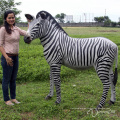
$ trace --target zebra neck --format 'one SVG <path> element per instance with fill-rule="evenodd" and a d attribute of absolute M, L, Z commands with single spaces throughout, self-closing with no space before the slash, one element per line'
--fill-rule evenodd
<path fill-rule="evenodd" d="M 53 44 L 58 42 L 58 44 L 61 38 L 61 35 L 65 37 L 69 35 L 67 35 L 64 33 L 65 32 L 55 27 L 51 28 L 52 27 L 49 27 L 45 36 L 40 38 L 41 42 L 41 43 L 43 46 L 44 47 L 49 46 L 49 44 Z"/>

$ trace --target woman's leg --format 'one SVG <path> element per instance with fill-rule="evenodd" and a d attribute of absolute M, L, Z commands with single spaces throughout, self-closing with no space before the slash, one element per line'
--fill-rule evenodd
<path fill-rule="evenodd" d="M 9 95 L 8 85 L 9 85 L 12 73 L 13 67 L 12 67 L 8 65 L 7 64 L 6 60 L 3 55 L 2 57 L 1 55 L 1 63 L 3 70 L 3 74 L 2 87 L 3 93 L 4 101 L 9 101 L 10 100 Z"/>
<path fill-rule="evenodd" d="M 11 78 L 10 83 L 10 93 L 11 99 L 15 99 L 16 97 L 16 81 L 18 70 L 18 56 L 14 56 L 13 58 L 12 56 L 13 62 L 13 69 Z"/>

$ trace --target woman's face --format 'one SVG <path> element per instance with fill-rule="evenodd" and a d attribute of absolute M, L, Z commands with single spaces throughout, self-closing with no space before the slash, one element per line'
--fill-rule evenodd
<path fill-rule="evenodd" d="M 11 26 L 15 23 L 15 17 L 13 13 L 12 13 L 8 14 L 8 15 L 6 19 L 7 23 Z"/>

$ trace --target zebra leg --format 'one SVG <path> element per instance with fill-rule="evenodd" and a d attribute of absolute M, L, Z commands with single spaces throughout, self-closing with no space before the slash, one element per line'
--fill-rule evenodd
<path fill-rule="evenodd" d="M 52 64 L 51 66 L 51 70 L 52 78 L 54 82 L 56 90 L 57 98 L 55 103 L 58 104 L 61 102 L 61 91 L 60 86 L 61 82 L 60 77 L 61 65 L 59 64 Z"/>
<path fill-rule="evenodd" d="M 57 96 L 56 104 L 59 104 L 61 101 L 61 96 L 60 83 L 61 82 L 60 79 L 60 75 L 61 65 L 56 64 L 52 64 L 50 67 L 50 92 L 46 97 L 46 99 L 50 99 L 53 95 L 54 89 L 54 83 L 55 85 Z"/>
<path fill-rule="evenodd" d="M 111 67 L 110 74 L 109 73 L 110 77 L 111 87 L 111 98 L 109 102 L 110 105 L 114 104 L 114 103 L 116 99 L 116 98 L 115 85 L 113 84 L 114 76 L 112 69 Z"/>
<path fill-rule="evenodd" d="M 98 106 L 97 105 L 97 110 L 101 109 L 104 105 L 106 100 L 107 95 L 110 87 L 110 83 L 108 79 L 104 80 L 106 79 L 102 80 L 103 86 L 103 92 L 101 100 Z"/>
<path fill-rule="evenodd" d="M 103 84 L 103 92 L 101 100 L 98 106 L 97 105 L 97 110 L 101 109 L 104 105 L 105 103 L 106 98 L 110 87 L 109 74 L 110 69 L 108 64 L 105 64 L 103 61 L 102 64 L 101 62 L 97 68 L 97 73 L 99 77 Z"/>
<path fill-rule="evenodd" d="M 52 78 L 52 72 L 50 67 L 50 91 L 48 95 L 47 95 L 45 99 L 47 100 L 52 98 L 54 91 L 54 82 Z"/>

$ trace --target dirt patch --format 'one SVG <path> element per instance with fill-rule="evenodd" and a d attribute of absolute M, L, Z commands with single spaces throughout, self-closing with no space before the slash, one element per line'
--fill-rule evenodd
<path fill-rule="evenodd" d="M 99 30 L 96 32 L 119 32 L 116 30 Z"/>
<path fill-rule="evenodd" d="M 22 119 L 23 120 L 27 120 L 33 116 L 33 113 L 31 112 L 24 112 L 26 113 L 21 113 Z"/>

